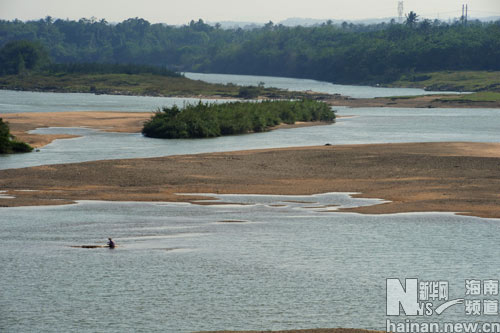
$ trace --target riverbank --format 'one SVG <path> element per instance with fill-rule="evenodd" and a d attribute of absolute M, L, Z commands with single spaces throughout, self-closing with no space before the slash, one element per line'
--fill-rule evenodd
<path fill-rule="evenodd" d="M 67 204 L 80 200 L 147 201 L 188 201 L 207 198 L 198 196 L 180 196 L 175 193 L 267 194 L 302 195 L 331 192 L 359 192 L 358 197 L 377 198 L 391 201 L 380 205 L 343 210 L 369 214 L 436 211 L 441 212 L 456 212 L 466 215 L 500 218 L 499 192 L 500 184 L 500 143 L 405 143 L 401 144 L 385 144 L 330 146 L 272 149 L 164 157 L 158 158 L 95 161 L 84 163 L 44 166 L 0 171 L 0 189 L 16 198 L 1 200 L 0 206 L 13 206 Z"/>
<path fill-rule="evenodd" d="M 382 107 L 405 108 L 500 108 L 500 94 L 493 99 L 483 98 L 474 98 L 474 96 L 480 96 L 483 94 L 479 93 L 478 94 L 466 95 L 467 94 L 453 95 L 448 94 L 438 95 L 404 96 L 369 98 L 350 98 L 342 96 L 337 96 L 333 98 L 324 99 L 325 102 L 332 106 L 346 106 L 354 108 L 363 107 Z"/>
<path fill-rule="evenodd" d="M 252 87 L 245 87 L 232 84 L 218 84 L 195 80 L 184 77 L 172 77 L 149 74 L 74 74 L 64 73 L 56 74 L 38 73 L 34 72 L 29 74 L 19 75 L 8 75 L 0 76 L 0 89 L 21 91 L 72 93 L 83 93 L 117 95 L 138 96 L 171 97 L 215 98 L 220 99 L 226 98 L 271 99 L 298 99 L 310 96 L 321 98 L 325 98 L 331 95 L 325 94 L 290 91 L 276 88 Z"/>

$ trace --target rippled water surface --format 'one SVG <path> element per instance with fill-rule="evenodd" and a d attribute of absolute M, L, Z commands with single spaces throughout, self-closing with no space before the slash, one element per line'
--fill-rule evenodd
<path fill-rule="evenodd" d="M 0 288 L 0 330 L 13 331 L 158 331 L 175 332 L 218 329 L 281 329 L 323 327 L 355 327 L 383 329 L 385 324 L 385 278 L 390 277 L 418 277 L 422 279 L 447 279 L 460 287 L 466 277 L 497 278 L 499 264 L 497 234 L 500 227 L 499 220 L 428 213 L 424 214 L 370 215 L 334 213 L 335 205 L 344 207 L 376 204 L 377 200 L 352 199 L 346 194 L 333 193 L 313 196 L 219 196 L 219 200 L 233 204 L 208 206 L 168 203 L 110 203 L 89 201 L 67 206 L 16 208 L 0 208 Z M 119 245 L 115 250 L 71 248 L 75 245 L 103 244 L 110 235 Z M 447 319 L 463 319 L 463 309 L 447 315 Z"/>

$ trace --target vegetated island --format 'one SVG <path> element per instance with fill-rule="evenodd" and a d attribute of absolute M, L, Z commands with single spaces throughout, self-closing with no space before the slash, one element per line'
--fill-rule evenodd
<path fill-rule="evenodd" d="M 297 121 L 304 122 L 311 122 L 318 121 L 331 123 L 335 121 L 335 112 L 325 103 L 318 101 L 304 99 L 299 101 L 273 101 L 251 102 L 237 102 L 218 104 L 199 103 L 195 105 L 188 105 L 182 110 L 176 106 L 162 108 L 148 121 L 144 125 L 142 132 L 147 137 L 172 139 L 177 138 L 197 138 L 216 137 L 224 135 L 242 134 L 252 132 L 261 132 L 283 123 L 288 124 L 293 124 Z"/>
<path fill-rule="evenodd" d="M 8 123 L 4 122 L 2 118 L 0 118 L 0 154 L 17 153 L 27 152 L 31 152 L 33 149 L 31 146 L 23 142 L 19 141 L 12 135 L 11 135 Z"/>

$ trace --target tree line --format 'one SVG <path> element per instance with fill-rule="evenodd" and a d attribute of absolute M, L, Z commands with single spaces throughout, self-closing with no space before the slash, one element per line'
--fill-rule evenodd
<path fill-rule="evenodd" d="M 179 71 L 189 71 L 282 76 L 316 79 L 341 83 L 371 83 L 392 81 L 406 73 L 445 70 L 500 70 L 500 21 L 486 23 L 470 20 L 466 26 L 460 21 L 449 23 L 436 20 L 420 20 L 415 13 L 411 12 L 405 25 L 392 22 L 369 25 L 359 25 L 347 23 L 335 25 L 330 22 L 312 27 L 287 27 L 270 22 L 263 27 L 250 29 L 225 29 L 207 24 L 200 19 L 183 26 L 171 26 L 163 24 L 152 24 L 142 18 L 132 18 L 116 24 L 110 24 L 104 20 L 84 19 L 77 21 L 47 18 L 36 21 L 0 21 L 0 47 L 14 40 L 34 41 L 45 47 L 54 63 L 82 63 L 143 64 L 167 67 Z"/>

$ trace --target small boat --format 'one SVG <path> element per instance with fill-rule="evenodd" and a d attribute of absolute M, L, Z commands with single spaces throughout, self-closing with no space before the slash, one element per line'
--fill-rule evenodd
<path fill-rule="evenodd" d="M 117 246 L 111 247 L 107 245 L 72 245 L 71 248 L 85 248 L 89 249 L 102 248 L 113 248 Z"/>

